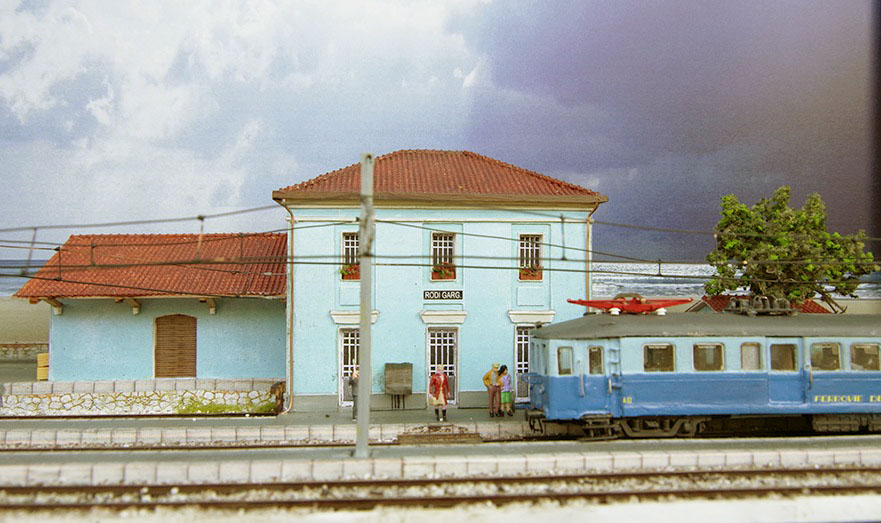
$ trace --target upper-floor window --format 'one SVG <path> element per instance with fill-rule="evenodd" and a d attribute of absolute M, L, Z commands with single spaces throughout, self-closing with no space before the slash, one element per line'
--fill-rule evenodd
<path fill-rule="evenodd" d="M 855 343 L 851 345 L 851 370 L 879 371 L 879 343 Z"/>
<path fill-rule="evenodd" d="M 521 234 L 519 238 L 519 280 L 542 280 L 542 264 L 541 255 L 542 235 L 528 234 Z"/>
<path fill-rule="evenodd" d="M 454 257 L 455 234 L 444 232 L 433 232 L 431 239 L 431 280 L 452 280 L 456 278 L 456 267 Z"/>
<path fill-rule="evenodd" d="M 359 239 L 359 234 L 356 232 L 347 232 L 342 234 L 341 265 L 340 272 L 343 280 L 356 280 L 360 279 Z"/>
<path fill-rule="evenodd" d="M 815 343 L 811 345 L 811 367 L 817 370 L 840 370 L 841 366 L 840 353 L 840 344 L 836 343 Z"/>
<path fill-rule="evenodd" d="M 644 346 L 644 370 L 647 372 L 672 372 L 674 369 L 674 347 L 670 344 L 648 344 Z"/>
<path fill-rule="evenodd" d="M 693 345 L 693 355 L 694 369 L 697 371 L 719 371 L 723 370 L 723 345 L 719 343 L 698 343 Z"/>

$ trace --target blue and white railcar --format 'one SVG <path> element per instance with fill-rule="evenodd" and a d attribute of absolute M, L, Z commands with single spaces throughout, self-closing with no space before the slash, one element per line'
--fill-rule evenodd
<path fill-rule="evenodd" d="M 669 315 L 594 314 L 533 330 L 530 357 L 530 407 L 526 415 L 535 429 L 546 422 L 578 422 L 593 437 L 641 437 L 692 436 L 716 418 L 807 416 L 815 430 L 826 432 L 869 430 L 881 432 L 881 317 L 858 315 L 751 316 L 728 313 L 711 314 L 681 313 Z"/>

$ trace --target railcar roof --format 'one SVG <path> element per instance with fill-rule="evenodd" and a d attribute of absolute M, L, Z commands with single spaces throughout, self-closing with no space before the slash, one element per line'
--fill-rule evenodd
<path fill-rule="evenodd" d="M 751 316 L 729 313 L 675 313 L 662 316 L 656 315 L 630 315 L 590 314 L 577 319 L 541 327 L 532 332 L 532 337 L 546 339 L 594 339 L 628 337 L 682 337 L 739 336 L 817 337 L 830 336 L 873 337 L 881 336 L 881 315 L 833 315 L 803 314 L 792 316 Z"/>

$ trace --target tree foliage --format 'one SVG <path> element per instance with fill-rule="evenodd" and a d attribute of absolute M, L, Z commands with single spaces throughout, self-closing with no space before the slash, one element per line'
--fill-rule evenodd
<path fill-rule="evenodd" d="M 713 295 L 740 288 L 749 289 L 753 294 L 786 299 L 798 304 L 818 294 L 835 309 L 841 310 L 830 294 L 853 295 L 859 282 L 859 277 L 878 270 L 871 252 L 864 252 L 866 236 L 864 230 L 848 236 L 826 232 L 827 213 L 824 203 L 818 193 L 811 194 L 801 209 L 790 209 L 790 186 L 782 186 L 776 190 L 772 198 L 761 200 L 752 207 L 740 203 L 734 195 L 723 196 L 721 218 L 715 228 L 715 249 L 707 255 L 707 260 L 715 269 L 715 276 L 705 284 L 706 293 Z"/>

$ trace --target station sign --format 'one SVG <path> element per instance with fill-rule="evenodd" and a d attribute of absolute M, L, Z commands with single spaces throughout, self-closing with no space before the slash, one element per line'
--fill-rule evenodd
<path fill-rule="evenodd" d="M 423 300 L 463 300 L 463 290 L 423 290 Z"/>

